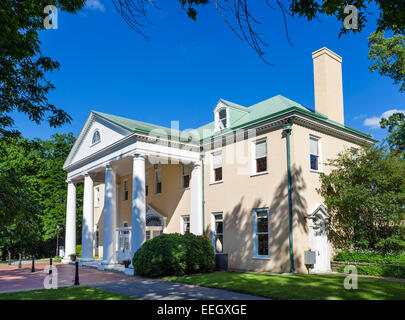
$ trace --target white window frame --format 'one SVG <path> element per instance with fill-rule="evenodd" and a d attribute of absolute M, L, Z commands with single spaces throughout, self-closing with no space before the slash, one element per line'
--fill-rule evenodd
<path fill-rule="evenodd" d="M 190 215 L 182 215 L 180 218 L 180 232 L 183 236 L 185 234 L 184 230 L 185 222 L 185 218 L 188 218 L 188 222 L 190 225 Z"/>
<path fill-rule="evenodd" d="M 223 104 L 220 104 L 215 110 L 214 119 L 215 127 L 214 125 L 214 130 L 215 132 L 219 131 L 224 130 L 230 127 L 230 114 L 229 107 Z M 222 122 L 221 122 L 219 117 L 219 113 L 221 110 L 225 110 L 226 112 L 226 123 L 225 127 L 222 127 Z"/>
<path fill-rule="evenodd" d="M 210 176 L 211 184 L 214 184 L 223 182 L 224 177 L 223 162 L 222 150 L 221 150 L 219 151 L 218 151 L 211 153 L 211 168 L 210 172 L 211 172 Z M 218 155 L 219 153 L 221 156 L 221 161 L 222 175 L 222 179 L 220 180 L 215 181 L 215 175 L 214 160 L 214 156 Z"/>
<path fill-rule="evenodd" d="M 322 140 L 320 137 L 313 135 L 310 134 L 309 137 L 309 161 L 310 159 L 312 154 L 310 149 L 311 139 L 316 140 L 317 140 L 318 148 L 318 170 L 312 169 L 311 166 L 311 162 L 309 162 L 309 165 L 310 171 L 315 172 L 321 173 L 323 172 L 322 157 Z"/>
<path fill-rule="evenodd" d="M 98 128 L 94 130 L 92 135 L 91 138 L 90 147 L 91 147 L 101 142 L 101 134 L 99 129 Z M 98 132 L 99 138 L 96 142 L 93 142 L 94 134 L 95 136 L 96 132 Z"/>
<path fill-rule="evenodd" d="M 252 214 L 253 212 L 253 258 L 256 259 L 269 259 L 270 257 L 270 218 L 269 209 L 267 208 L 255 208 L 257 209 L 253 209 Z M 267 234 L 264 232 L 258 233 L 257 230 L 257 213 L 261 213 L 266 211 L 267 215 L 268 229 L 267 233 L 268 235 L 268 255 L 259 255 L 258 252 L 258 239 L 257 235 L 262 234 Z"/>
<path fill-rule="evenodd" d="M 157 195 L 161 194 L 162 192 L 163 185 L 162 184 L 162 172 L 161 168 L 157 169 L 156 169 L 154 173 L 154 194 Z M 161 182 L 160 180 L 161 185 L 161 189 L 159 193 L 157 193 L 157 182 L 158 184 L 157 177 L 157 172 L 160 172 L 160 176 Z"/>
<path fill-rule="evenodd" d="M 128 179 L 124 179 L 123 182 L 123 186 L 122 201 L 125 202 L 129 200 L 129 181 Z M 128 194 L 127 199 L 125 199 L 125 195 L 126 191 Z M 127 190 L 125 190 L 125 185 L 127 188 Z"/>
<path fill-rule="evenodd" d="M 98 185 L 96 188 L 95 186 L 94 199 L 94 205 L 97 209 L 100 205 L 100 188 Z"/>
<path fill-rule="evenodd" d="M 216 242 L 215 240 L 217 235 L 222 235 L 222 244 L 223 248 L 222 249 L 222 253 L 224 253 L 224 228 L 225 226 L 224 221 L 224 217 L 223 212 L 216 212 L 211 214 L 211 240 L 213 244 L 214 248 L 214 252 L 217 253 L 216 248 Z M 218 216 L 221 215 L 222 217 L 222 222 L 223 228 L 222 233 L 217 233 L 216 230 L 216 216 Z"/>
<path fill-rule="evenodd" d="M 265 174 L 267 174 L 269 169 L 269 165 L 268 146 L 268 142 L 267 137 L 265 137 L 252 141 L 251 144 L 251 151 L 252 149 L 251 156 L 251 176 L 255 176 Z M 257 172 L 256 157 L 256 147 L 257 143 L 262 142 L 260 141 L 265 141 L 266 143 L 266 170 L 262 172 Z"/>
<path fill-rule="evenodd" d="M 180 188 L 183 189 L 189 189 L 190 187 L 191 177 L 191 173 L 192 171 L 190 165 L 181 164 L 180 171 Z M 184 187 L 184 178 L 182 177 L 187 176 L 184 173 L 184 168 L 187 166 L 189 170 L 189 183 L 188 187 Z"/>

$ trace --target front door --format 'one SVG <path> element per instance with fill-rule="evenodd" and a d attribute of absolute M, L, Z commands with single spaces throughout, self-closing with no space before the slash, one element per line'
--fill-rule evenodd
<path fill-rule="evenodd" d="M 310 272 L 317 272 L 330 271 L 330 254 L 329 231 L 329 226 L 328 219 L 319 213 L 312 217 L 312 221 L 310 226 L 311 234 L 311 251 L 316 252 L 316 262 Z"/>
<path fill-rule="evenodd" d="M 123 227 L 121 228 L 117 228 L 117 261 L 119 262 L 121 261 L 130 259 L 130 242 L 131 228 L 129 227 Z"/>

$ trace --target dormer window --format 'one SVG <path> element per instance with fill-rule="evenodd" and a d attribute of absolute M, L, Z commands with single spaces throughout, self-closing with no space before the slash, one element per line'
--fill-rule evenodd
<path fill-rule="evenodd" d="M 96 130 L 93 135 L 92 140 L 92 144 L 96 144 L 96 143 L 100 142 L 101 138 L 100 133 L 98 130 Z"/>
<path fill-rule="evenodd" d="M 217 107 L 215 111 L 215 131 L 218 131 L 226 129 L 226 128 L 230 127 L 229 110 L 229 108 L 223 105 L 218 107 Z"/>
<path fill-rule="evenodd" d="M 221 130 L 226 128 L 227 126 L 227 111 L 224 107 L 223 109 L 220 109 L 218 113 L 219 121 L 219 129 Z"/>

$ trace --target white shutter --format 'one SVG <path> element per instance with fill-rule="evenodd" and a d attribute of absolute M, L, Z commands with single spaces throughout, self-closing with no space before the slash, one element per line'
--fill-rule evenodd
<path fill-rule="evenodd" d="M 317 155 L 318 155 L 318 139 L 314 138 L 311 137 L 310 140 L 310 154 Z"/>
<path fill-rule="evenodd" d="M 217 154 L 213 154 L 213 168 L 216 169 L 222 167 L 222 153 L 215 153 Z"/>
<path fill-rule="evenodd" d="M 159 170 L 155 171 L 156 177 L 156 181 L 157 183 L 161 182 L 161 172 L 162 171 Z"/>
<path fill-rule="evenodd" d="M 267 142 L 266 140 L 263 140 L 256 142 L 256 159 L 263 158 L 263 157 L 267 157 Z"/>

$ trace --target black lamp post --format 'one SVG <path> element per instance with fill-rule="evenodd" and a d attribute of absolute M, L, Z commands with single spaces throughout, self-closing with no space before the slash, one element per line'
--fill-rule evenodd
<path fill-rule="evenodd" d="M 58 240 L 59 236 L 59 227 L 60 227 L 58 223 L 57 226 L 57 240 L 56 253 L 56 257 L 59 257 L 59 240 L 58 242 L 59 238 Z"/>

